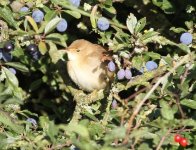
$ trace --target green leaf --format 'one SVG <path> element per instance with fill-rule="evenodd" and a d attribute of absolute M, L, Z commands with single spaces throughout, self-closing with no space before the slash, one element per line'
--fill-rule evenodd
<path fill-rule="evenodd" d="M 175 8 L 173 3 L 169 0 L 152 0 L 153 4 L 159 7 L 167 14 L 173 14 L 175 12 Z"/>
<path fill-rule="evenodd" d="M 36 33 L 38 33 L 38 27 L 35 21 L 34 20 L 31 16 L 25 16 L 25 17 L 31 25 Z"/>
<path fill-rule="evenodd" d="M 196 101 L 195 100 L 187 99 L 182 99 L 184 100 L 180 101 L 180 105 L 181 104 L 190 108 L 195 109 L 196 109 Z"/>
<path fill-rule="evenodd" d="M 194 28 L 194 24 L 192 20 L 190 21 L 185 21 L 185 24 L 188 29 L 192 30 Z"/>
<path fill-rule="evenodd" d="M 0 16 L 11 26 L 17 29 L 18 29 L 18 25 L 16 21 L 14 19 L 12 11 L 7 7 L 1 8 L 0 6 Z"/>
<path fill-rule="evenodd" d="M 4 72 L 6 76 L 6 78 L 10 84 L 17 87 L 19 85 L 18 80 L 14 74 L 9 70 L 5 67 L 2 67 L 2 69 Z"/>
<path fill-rule="evenodd" d="M 139 145 L 138 150 L 152 150 L 147 143 L 143 143 Z"/>
<path fill-rule="evenodd" d="M 196 123 L 195 119 L 189 118 L 191 119 L 184 119 L 180 121 L 180 124 L 183 126 L 193 126 L 196 130 Z"/>
<path fill-rule="evenodd" d="M 17 133 L 21 134 L 23 131 L 23 127 L 17 124 L 16 125 L 16 121 L 15 123 L 10 116 L 2 110 L 0 108 L 0 122 L 7 126 Z"/>
<path fill-rule="evenodd" d="M 8 88 L 12 94 L 12 95 L 17 97 L 18 99 L 22 100 L 23 98 L 23 94 L 24 94 L 22 90 L 19 86 L 19 84 L 18 80 L 14 74 L 9 70 L 5 67 L 2 67 L 2 71 L 4 75 L 5 73 L 6 79 L 6 84 L 8 84 Z"/>
<path fill-rule="evenodd" d="M 158 35 L 160 33 L 153 31 L 149 31 L 147 32 L 143 35 L 142 35 L 140 39 L 142 40 L 142 42 L 146 43 L 152 40 L 152 38 Z"/>
<path fill-rule="evenodd" d="M 155 134 L 154 133 L 150 133 L 147 127 L 142 127 L 144 128 L 141 128 L 137 130 L 132 131 L 130 135 L 130 137 L 140 138 L 151 139 L 155 139 L 159 137 Z"/>
<path fill-rule="evenodd" d="M 179 28 L 171 27 L 170 30 L 176 33 L 186 32 L 187 31 L 183 28 Z"/>
<path fill-rule="evenodd" d="M 47 43 L 52 42 L 60 45 L 64 47 L 67 47 L 66 42 L 66 41 L 68 38 L 68 36 L 66 34 L 62 35 L 58 33 L 54 33 L 47 35 L 45 41 L 46 39 Z"/>
<path fill-rule="evenodd" d="M 174 118 L 174 114 L 171 107 L 169 105 L 166 101 L 162 100 L 160 102 L 160 106 L 162 107 L 161 110 L 161 114 L 165 119 L 169 120 L 173 120 Z"/>
<path fill-rule="evenodd" d="M 40 79 L 33 81 L 30 85 L 29 92 L 30 90 L 30 92 L 35 90 L 40 87 L 42 83 L 42 79 Z"/>
<path fill-rule="evenodd" d="M 81 14 L 79 12 L 75 11 L 67 10 L 65 10 L 63 11 L 74 17 L 77 19 L 80 19 L 81 18 Z"/>
<path fill-rule="evenodd" d="M 113 129 L 110 133 L 105 136 L 104 140 L 107 141 L 111 141 L 117 138 L 124 138 L 126 134 L 126 130 L 125 127 L 117 127 Z"/>
<path fill-rule="evenodd" d="M 163 2 L 162 1 L 164 0 L 152 0 L 153 4 L 159 7 L 161 7 Z"/>
<path fill-rule="evenodd" d="M 157 53 L 151 52 L 146 52 L 145 54 L 150 57 L 154 60 L 162 58 L 161 57 L 161 55 Z"/>
<path fill-rule="evenodd" d="M 130 13 L 130 14 L 127 19 L 126 22 L 126 24 L 131 34 L 134 34 L 134 32 L 137 22 L 137 18 L 133 15 L 135 14 Z"/>
<path fill-rule="evenodd" d="M 47 52 L 47 47 L 45 42 L 44 41 L 40 41 L 38 45 L 40 53 L 43 55 Z"/>
<path fill-rule="evenodd" d="M 188 53 L 190 52 L 190 49 L 187 45 L 183 44 L 176 44 L 177 48 L 178 47 L 185 52 Z"/>
<path fill-rule="evenodd" d="M 104 5 L 106 6 L 102 7 L 104 11 L 108 12 L 110 14 L 115 15 L 116 14 L 116 10 L 113 6 L 109 5 Z"/>
<path fill-rule="evenodd" d="M 1 0 L 0 3 L 2 5 L 6 5 L 10 4 L 10 1 L 8 0 Z"/>
<path fill-rule="evenodd" d="M 49 121 L 48 117 L 44 116 L 40 116 L 42 117 L 39 117 L 40 126 L 42 127 L 44 131 L 47 131 L 49 126 Z"/>
<path fill-rule="evenodd" d="M 89 137 L 89 133 L 86 127 L 82 125 L 78 124 L 70 123 L 72 124 L 69 124 L 66 128 L 68 131 L 77 133 L 78 134 L 85 139 L 87 139 L 88 141 Z"/>
<path fill-rule="evenodd" d="M 65 6 L 70 5 L 69 1 L 59 0 L 51 0 L 51 2 L 57 5 Z"/>
<path fill-rule="evenodd" d="M 91 136 L 97 136 L 95 135 L 101 136 L 104 132 L 105 131 L 103 127 L 100 123 L 91 123 L 88 127 L 89 131 Z"/>
<path fill-rule="evenodd" d="M 145 26 L 146 24 L 146 17 L 145 17 L 141 19 L 137 22 L 135 29 L 135 34 L 139 33 Z"/>
<path fill-rule="evenodd" d="M 5 149 L 5 148 L 7 144 L 7 136 L 2 133 L 0 133 L 0 140 L 1 138 L 0 143 L 0 149 Z"/>
<path fill-rule="evenodd" d="M 56 140 L 56 136 L 58 133 L 58 128 L 54 123 L 53 121 L 49 121 L 49 126 L 47 132 L 47 134 L 50 138 L 52 142 L 56 142 L 57 138 Z"/>
<path fill-rule="evenodd" d="M 84 114 L 91 119 L 95 121 L 98 121 L 98 119 L 92 114 L 87 111 L 85 111 Z"/>
<path fill-rule="evenodd" d="M 44 18 L 46 22 L 48 22 L 54 18 L 57 14 L 56 11 L 53 10 L 52 12 L 49 8 L 49 10 L 44 12 L 46 12 L 46 14 Z"/>
<path fill-rule="evenodd" d="M 161 6 L 162 10 L 165 10 L 163 11 L 167 14 L 171 14 L 175 13 L 175 8 L 171 1 L 167 0 L 163 0 L 162 7 Z"/>
<path fill-rule="evenodd" d="M 45 28 L 44 33 L 46 34 L 50 33 L 53 29 L 55 29 L 57 24 L 61 21 L 61 18 L 57 17 L 54 18 L 50 21 L 48 23 Z"/>
<path fill-rule="evenodd" d="M 144 57 L 140 56 L 134 56 L 132 59 L 132 63 L 133 67 L 137 68 L 139 70 L 142 68 L 143 64 L 144 61 L 145 63 Z"/>
<path fill-rule="evenodd" d="M 29 72 L 29 69 L 24 65 L 18 62 L 6 62 L 5 65 L 10 66 L 16 68 L 16 69 L 21 71 L 24 72 Z"/>
<path fill-rule="evenodd" d="M 66 53 L 65 50 L 57 50 L 57 48 L 55 44 L 51 42 L 49 42 L 49 48 L 50 46 L 49 53 L 50 57 L 53 63 L 56 64 L 58 61 L 59 60 L 62 58 L 64 53 Z"/>

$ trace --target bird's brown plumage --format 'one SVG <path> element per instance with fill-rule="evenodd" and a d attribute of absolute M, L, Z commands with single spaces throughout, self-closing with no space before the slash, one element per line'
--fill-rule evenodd
<path fill-rule="evenodd" d="M 112 73 L 108 72 L 107 65 L 107 63 L 102 61 L 103 53 L 107 52 L 106 51 L 102 46 L 95 44 L 83 39 L 81 39 L 73 42 L 67 49 L 67 53 L 69 61 L 68 61 L 67 65 L 68 73 L 72 80 L 82 89 L 89 92 L 95 90 L 103 89 L 107 86 L 109 82 L 112 78 Z"/>

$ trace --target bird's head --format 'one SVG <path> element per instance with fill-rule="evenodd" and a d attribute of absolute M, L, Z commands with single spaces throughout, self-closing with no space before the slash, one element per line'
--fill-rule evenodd
<path fill-rule="evenodd" d="M 86 56 L 90 53 L 92 52 L 93 48 L 91 48 L 93 44 L 83 39 L 80 39 L 75 41 L 66 49 L 68 57 L 69 60 L 72 61 L 85 58 L 85 56 Z"/>

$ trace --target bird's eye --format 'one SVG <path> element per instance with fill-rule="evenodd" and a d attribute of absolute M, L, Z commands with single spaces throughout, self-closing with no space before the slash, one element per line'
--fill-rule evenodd
<path fill-rule="evenodd" d="M 80 49 L 75 50 L 78 52 L 80 52 Z"/>

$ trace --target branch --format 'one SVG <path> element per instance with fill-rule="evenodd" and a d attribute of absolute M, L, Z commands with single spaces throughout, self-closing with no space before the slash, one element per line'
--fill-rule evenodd
<path fill-rule="evenodd" d="M 139 112 L 142 106 L 155 90 L 159 85 L 160 83 L 166 79 L 180 66 L 185 63 L 190 61 L 192 59 L 190 58 L 194 59 L 191 56 L 193 54 L 188 54 L 186 55 L 178 62 L 176 64 L 171 70 L 157 81 L 157 82 L 146 95 L 143 99 L 136 107 L 133 112 L 133 113 L 130 118 L 128 122 L 127 131 L 127 135 L 123 142 L 124 144 L 127 143 L 129 134 L 131 130 L 131 129 L 134 119 Z"/>
<path fill-rule="evenodd" d="M 81 90 L 74 89 L 73 87 L 69 86 L 68 87 L 66 87 L 70 90 L 69 91 L 73 97 L 74 101 L 76 101 L 76 106 L 74 111 L 73 116 L 70 122 L 70 123 L 74 122 L 78 122 L 81 117 L 81 113 L 85 111 L 85 106 L 87 106 L 92 103 L 96 101 L 100 100 L 104 98 L 104 95 L 103 90 L 95 91 L 91 92 L 93 93 L 87 94 L 86 94 Z"/>
<path fill-rule="evenodd" d="M 131 80 L 127 83 L 123 82 L 119 83 L 116 84 L 116 88 L 118 89 L 118 92 L 125 90 L 126 90 L 131 87 L 138 85 L 147 85 L 147 81 L 148 81 L 156 77 L 156 76 L 160 76 L 162 74 L 166 72 L 167 68 L 166 64 L 165 66 L 159 67 L 158 69 L 144 73 L 143 75 L 136 76 L 135 78 Z"/>

